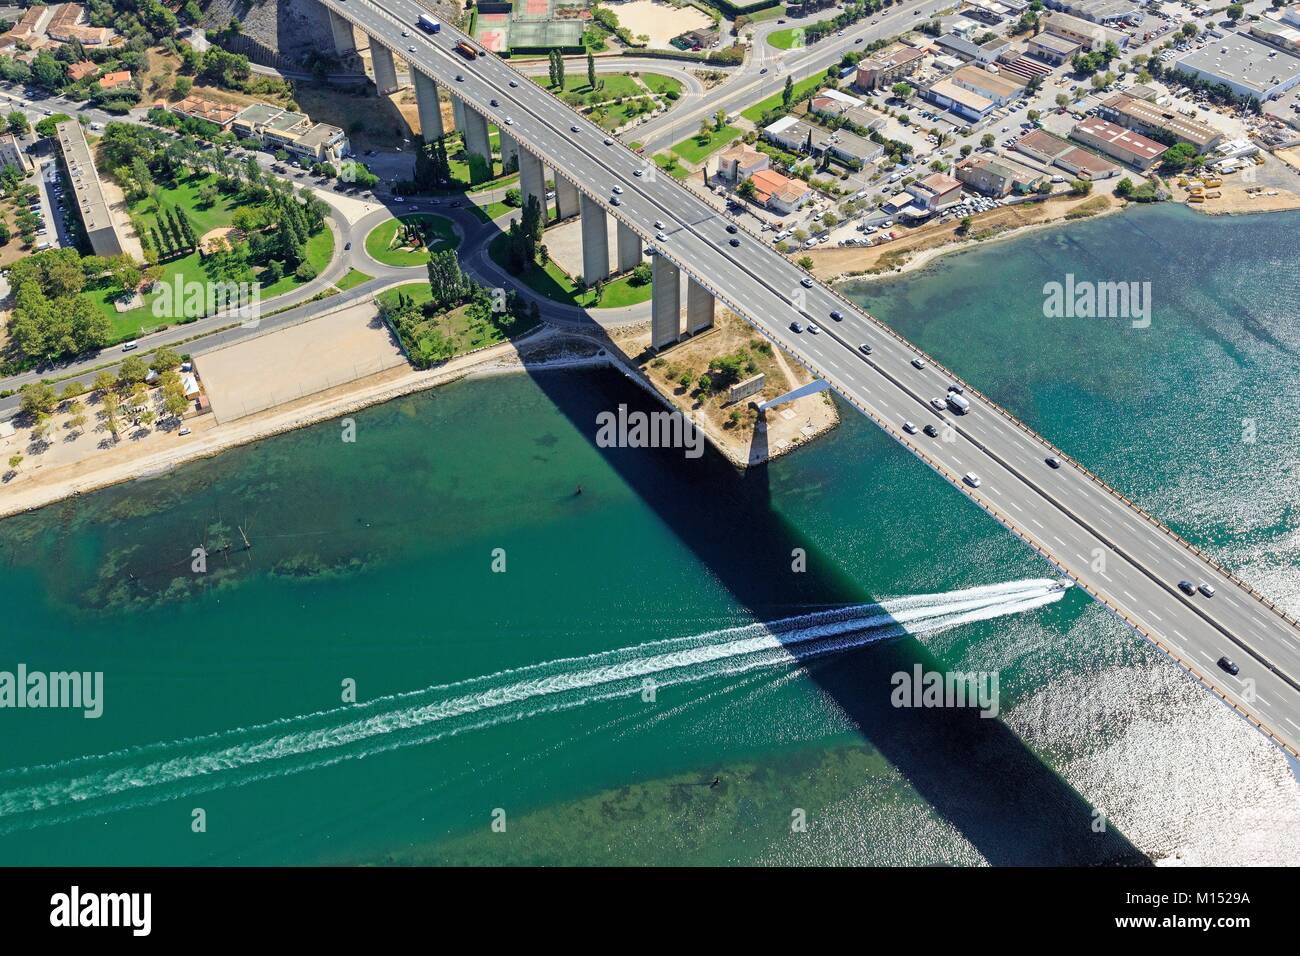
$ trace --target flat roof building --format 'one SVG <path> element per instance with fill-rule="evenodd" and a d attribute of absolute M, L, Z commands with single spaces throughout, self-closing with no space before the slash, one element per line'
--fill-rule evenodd
<path fill-rule="evenodd" d="M 30 170 L 31 164 L 15 136 L 11 134 L 0 135 L 0 167 L 8 165 L 14 166 L 24 173 Z"/>
<path fill-rule="evenodd" d="M 1107 42 L 1114 42 L 1121 50 L 1126 46 L 1128 38 L 1126 34 L 1063 12 L 1052 12 L 1043 18 L 1043 28 L 1045 32 L 1079 43 L 1083 48 L 1091 52 L 1104 47 Z"/>
<path fill-rule="evenodd" d="M 900 44 L 896 44 L 874 54 L 858 64 L 855 86 L 864 90 L 872 90 L 892 85 L 910 75 L 918 68 L 925 55 L 924 51 Z"/>
<path fill-rule="evenodd" d="M 1005 158 L 982 155 L 973 155 L 958 164 L 955 171 L 958 179 L 971 188 L 985 195 L 1001 198 L 1013 192 L 1024 193 L 1031 191 L 1045 178 L 1044 174 Z"/>
<path fill-rule="evenodd" d="M 1091 118 L 1078 123 L 1071 132 L 1071 137 L 1108 155 L 1142 170 L 1149 169 L 1169 147 L 1115 124 L 1101 119 Z"/>
<path fill-rule="evenodd" d="M 1174 110 L 1121 92 L 1103 102 L 1098 109 L 1098 115 L 1103 119 L 1150 136 L 1163 132 L 1177 140 L 1189 143 L 1200 152 L 1210 151 L 1223 140 L 1223 133 L 1208 124 L 1184 116 Z"/>
<path fill-rule="evenodd" d="M 94 254 L 102 256 L 117 256 L 126 251 L 104 194 L 82 126 L 78 120 L 67 120 L 56 125 L 56 137 L 73 191 L 77 210 Z"/>
<path fill-rule="evenodd" d="M 1189 53 L 1175 62 L 1175 69 L 1214 84 L 1221 84 L 1240 96 L 1262 101 L 1275 98 L 1300 83 L 1300 58 L 1253 37 L 1238 32 L 1204 45 L 1202 49 Z"/>
<path fill-rule="evenodd" d="M 931 85 L 925 95 L 940 108 L 949 109 L 968 120 L 975 121 L 982 120 L 997 107 L 992 100 L 957 85 L 950 79 L 943 79 Z"/>

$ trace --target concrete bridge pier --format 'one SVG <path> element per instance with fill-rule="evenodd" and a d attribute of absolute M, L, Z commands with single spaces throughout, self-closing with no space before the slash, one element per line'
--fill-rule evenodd
<path fill-rule="evenodd" d="M 523 201 L 526 206 L 529 199 L 535 196 L 541 208 L 543 223 L 547 218 L 547 211 L 545 173 L 541 159 L 520 145 L 518 152 L 520 167 L 520 188 Z"/>
<path fill-rule="evenodd" d="M 327 9 L 334 45 L 334 51 L 341 59 L 356 54 L 357 48 L 351 22 L 333 10 Z"/>
<path fill-rule="evenodd" d="M 562 220 L 577 215 L 581 212 L 584 218 L 584 238 L 585 236 L 585 219 L 588 205 L 584 196 L 580 205 L 578 189 L 575 185 L 556 171 L 555 175 L 556 193 L 557 220 Z"/>
<path fill-rule="evenodd" d="M 480 157 L 486 162 L 491 170 L 492 158 L 490 135 L 487 120 L 482 114 L 471 108 L 465 107 L 462 103 L 462 111 L 464 118 L 463 132 L 466 151 L 471 155 Z"/>
<path fill-rule="evenodd" d="M 688 277 L 686 313 L 687 332 L 692 335 L 696 334 L 712 326 L 714 322 L 715 308 L 715 300 L 712 294 L 692 277 Z"/>
<path fill-rule="evenodd" d="M 371 57 L 377 94 L 382 96 L 395 91 L 399 88 L 394 60 L 392 52 L 380 43 L 372 39 L 370 45 Z"/>
<path fill-rule="evenodd" d="M 500 148 L 502 165 L 505 171 L 515 170 L 519 169 L 519 156 L 520 150 L 517 140 L 499 127 Z"/>
<path fill-rule="evenodd" d="M 443 137 L 444 131 L 437 84 L 434 80 L 412 67 L 410 72 L 414 82 L 422 139 L 427 143 Z"/>
<path fill-rule="evenodd" d="M 617 229 L 617 269 L 620 273 L 632 271 L 640 264 L 643 253 L 641 237 L 633 230 L 619 221 Z"/>
<path fill-rule="evenodd" d="M 652 313 L 651 348 L 661 349 L 678 341 L 680 334 L 680 270 L 663 256 L 658 254 L 653 257 L 652 272 Z"/>
<path fill-rule="evenodd" d="M 584 194 L 581 198 L 581 225 L 583 252 L 583 272 L 584 280 L 588 286 L 609 276 L 609 257 L 606 214 L 603 208 L 596 202 Z M 565 182 L 562 177 L 557 176 L 557 196 L 562 194 L 558 192 L 559 185 Z"/>

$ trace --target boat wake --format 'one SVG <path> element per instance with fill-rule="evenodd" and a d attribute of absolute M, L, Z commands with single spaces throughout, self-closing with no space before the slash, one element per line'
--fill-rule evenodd
<path fill-rule="evenodd" d="M 1028 611 L 1062 599 L 1062 582 L 1044 577 L 936 594 L 924 594 L 745 625 L 536 664 L 351 705 L 227 731 L 0 772 L 0 833 L 54 824 L 284 776 L 550 712 L 640 693 L 649 682 L 660 688 L 768 668 L 796 666 L 809 660 L 908 634 L 917 635 Z"/>

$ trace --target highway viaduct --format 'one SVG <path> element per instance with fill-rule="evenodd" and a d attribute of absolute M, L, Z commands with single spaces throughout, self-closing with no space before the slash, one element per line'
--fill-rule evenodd
<path fill-rule="evenodd" d="M 449 96 L 467 151 L 491 163 L 489 124 L 497 125 L 503 158 L 518 157 L 522 195 L 546 209 L 546 167 L 553 169 L 559 216 L 582 219 L 584 279 L 589 283 L 638 265 L 653 242 L 651 347 L 661 349 L 711 326 L 717 300 L 739 315 L 1053 564 L 1293 757 L 1300 756 L 1300 631 L 1296 620 L 1203 552 L 1185 541 L 1032 430 L 884 325 L 745 230 L 733 234 L 730 220 L 497 57 L 480 49 L 472 60 L 455 49 L 469 39 L 444 21 L 436 34 L 423 31 L 417 21 L 427 10 L 412 0 L 320 0 L 329 12 L 339 53 L 352 52 L 356 27 L 369 37 L 378 89 L 395 88 L 394 54 L 408 61 L 425 141 L 445 136 L 439 98 Z M 970 412 L 956 415 L 942 401 L 948 386 L 963 388 Z M 611 268 L 606 217 L 617 220 L 615 260 Z M 1215 596 L 1178 589 L 1183 581 L 1205 585 Z M 1230 675 L 1218 664 L 1222 657 L 1235 661 L 1241 672 Z M 820 327 L 819 333 L 795 330 L 794 321 Z M 924 436 L 918 425 L 935 425 L 936 437 Z"/>

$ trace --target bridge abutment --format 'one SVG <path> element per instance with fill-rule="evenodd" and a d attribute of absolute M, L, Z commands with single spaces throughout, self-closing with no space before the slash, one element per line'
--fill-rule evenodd
<path fill-rule="evenodd" d="M 376 88 L 377 93 L 382 96 L 396 91 L 399 87 L 394 58 L 391 50 L 372 38 L 370 42 L 370 50 Z M 423 127 L 424 120 L 422 116 L 421 121 Z"/>
<path fill-rule="evenodd" d="M 332 9 L 327 9 L 334 46 L 334 51 L 341 59 L 356 54 L 357 50 L 352 23 Z"/>

